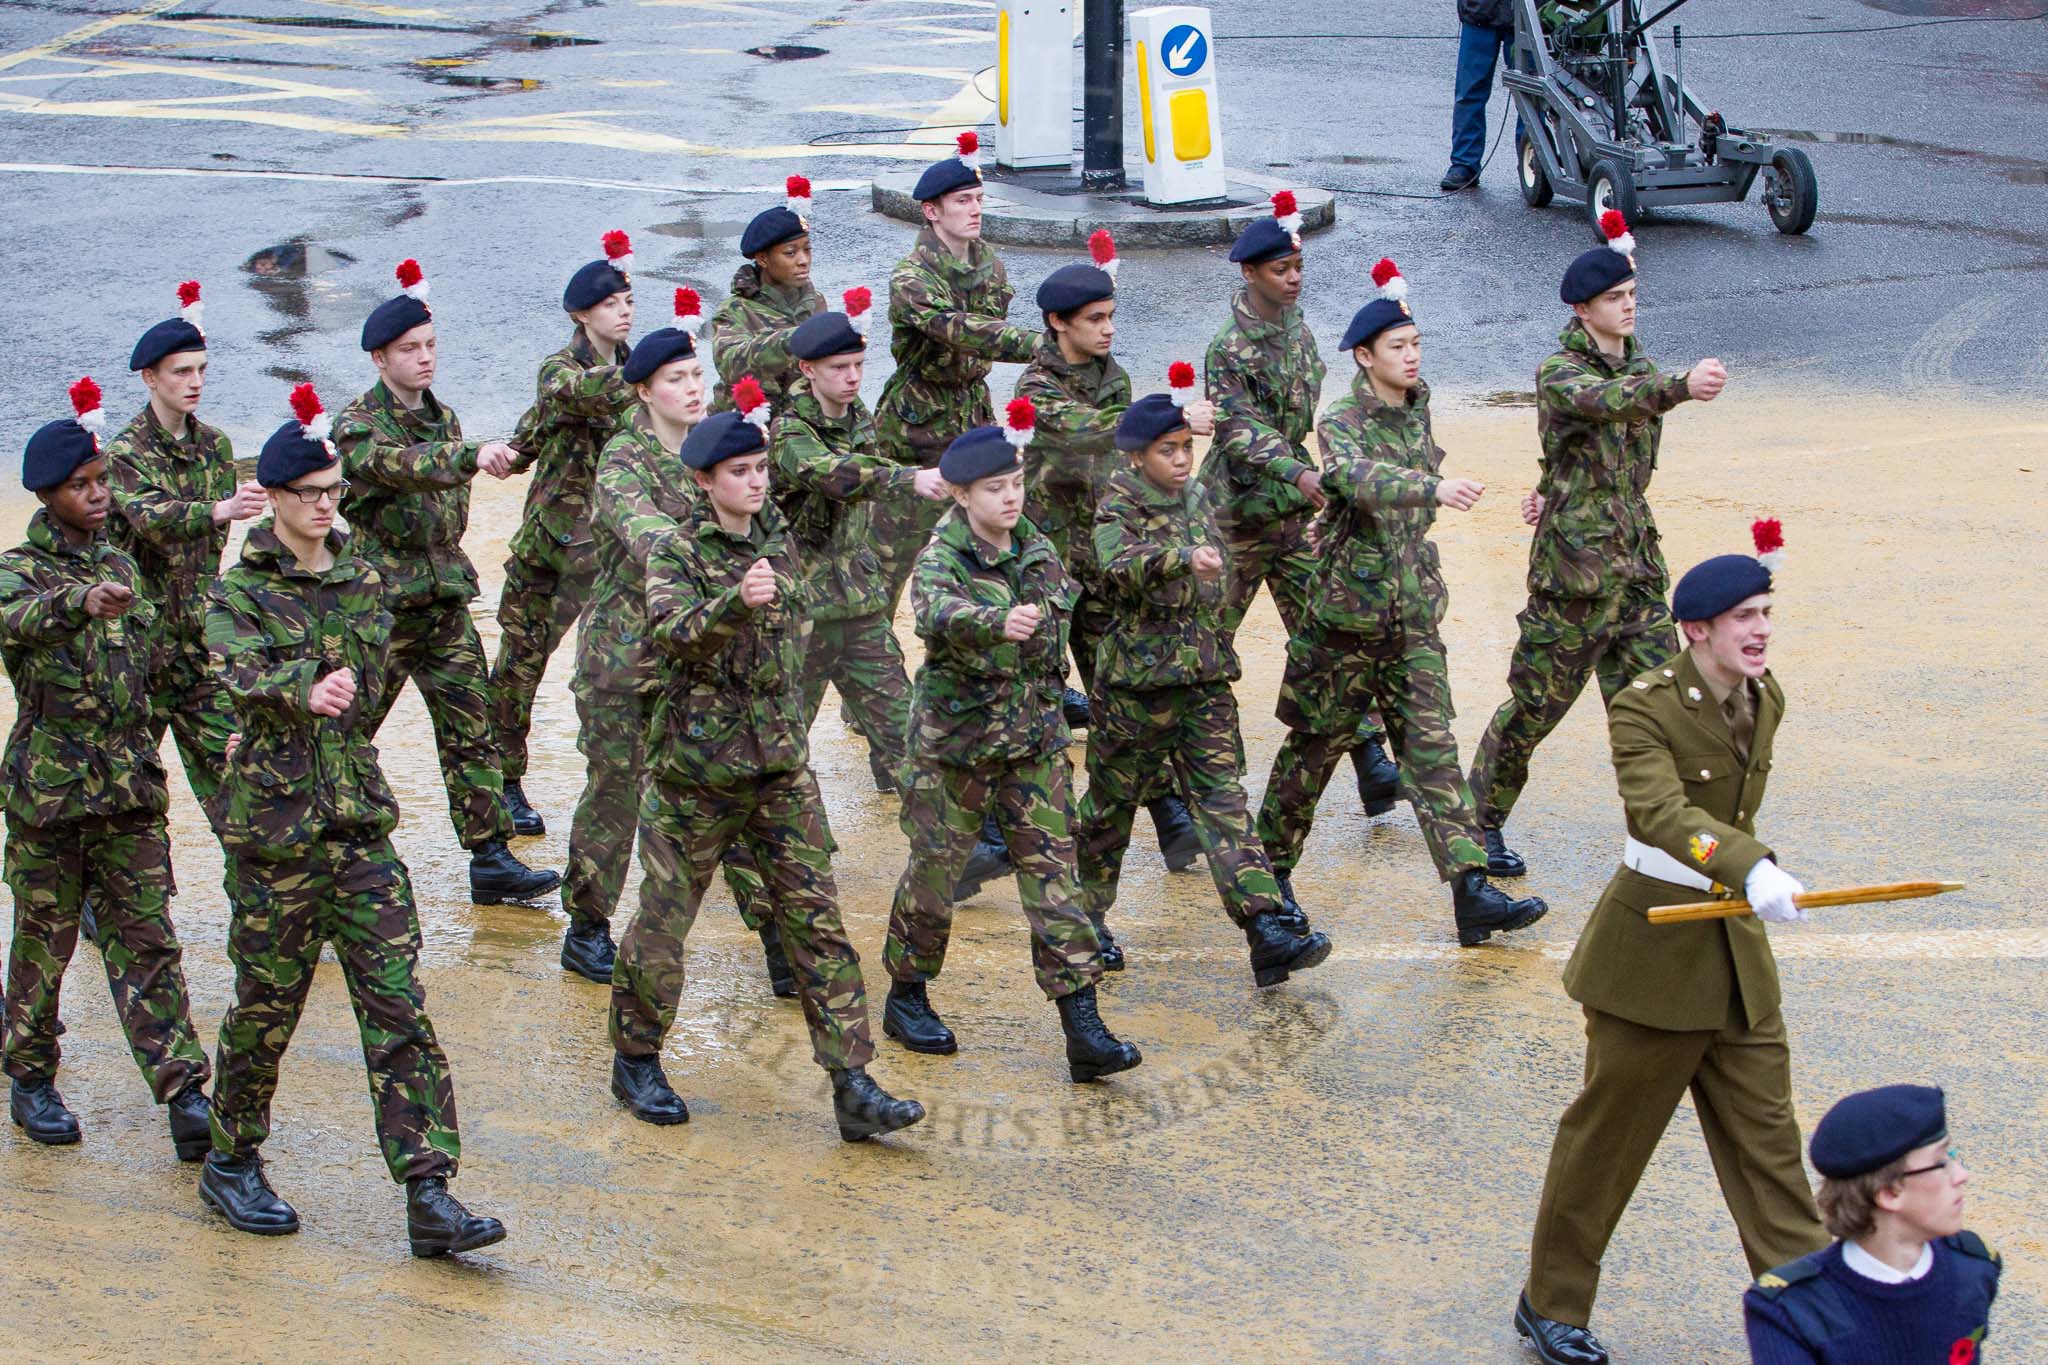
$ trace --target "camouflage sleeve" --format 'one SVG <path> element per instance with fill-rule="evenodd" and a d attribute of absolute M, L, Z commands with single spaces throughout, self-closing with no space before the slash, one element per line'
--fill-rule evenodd
<path fill-rule="evenodd" d="M 954 572 L 951 552 L 933 543 L 920 553 L 915 563 L 911 586 L 915 628 L 921 639 L 948 640 L 964 646 L 991 647 L 1003 643 L 1004 624 L 1008 614 L 1003 608 L 980 606 L 962 592 Z"/>
<path fill-rule="evenodd" d="M 1739 887 L 1758 860 L 1771 856 L 1771 850 L 1751 835 L 1692 803 L 1678 774 L 1676 758 L 1656 711 L 1660 701 L 1673 706 L 1665 687 L 1625 688 L 1614 700 L 1609 717 L 1612 760 L 1630 825 L 1642 839 L 1689 866 L 1697 867 L 1724 886 Z"/>
<path fill-rule="evenodd" d="M 660 509 L 628 459 L 606 459 L 600 468 L 594 484 L 593 523 L 611 530 L 635 563 L 645 570 L 655 546 L 676 534 L 679 525 Z"/>
<path fill-rule="evenodd" d="M 461 486 L 471 480 L 477 472 L 477 444 L 460 440 L 406 444 L 382 431 L 367 419 L 351 413 L 345 415 L 334 436 L 348 477 L 401 491 L 433 491 Z"/>
<path fill-rule="evenodd" d="M 1332 501 L 1346 501 L 1362 507 L 1407 508 L 1427 506 L 1433 502 L 1442 477 L 1377 457 L 1383 452 L 1345 423 L 1326 420 L 1317 427 L 1325 459 L 1324 492 Z"/>
<path fill-rule="evenodd" d="M 787 417 L 776 420 L 772 435 L 772 466 L 775 479 L 781 484 L 842 502 L 876 497 L 892 490 L 908 490 L 914 486 L 917 469 L 890 461 L 877 452 L 835 451 L 819 438 L 810 424 Z"/>
<path fill-rule="evenodd" d="M 530 469 L 537 460 L 540 452 L 540 408 L 538 402 L 526 409 L 518 420 L 511 436 L 507 438 L 516 451 L 512 466 L 513 473 L 523 473 Z"/>
<path fill-rule="evenodd" d="M 164 485 L 159 468 L 124 433 L 108 444 L 107 455 L 109 479 L 114 498 L 114 510 L 140 538 L 165 550 L 206 536 L 213 530 L 212 501 L 179 499 Z M 223 456 L 231 459 L 223 441 Z"/>
<path fill-rule="evenodd" d="M 1653 368 L 1645 373 L 1606 377 L 1574 357 L 1562 353 L 1545 360 L 1538 373 L 1538 397 L 1543 406 L 1569 413 L 1580 419 L 1620 423 L 1645 420 L 1668 412 L 1690 397 L 1685 374 L 1667 375 Z"/>
<path fill-rule="evenodd" d="M 205 629 L 207 648 L 217 663 L 219 677 L 232 698 L 237 714 L 247 709 L 259 709 L 292 716 L 305 716 L 310 690 L 320 675 L 321 661 L 316 658 L 280 659 L 268 640 L 256 605 L 217 580 L 210 592 Z"/>
<path fill-rule="evenodd" d="M 1099 461 L 1115 451 L 1115 432 L 1128 402 L 1098 408 L 1070 399 L 1050 376 L 1034 367 L 1023 372 L 1016 389 L 1016 396 L 1029 398 L 1036 410 L 1036 430 L 1030 455 L 1040 463 L 1049 482 L 1057 486 L 1087 487 Z"/>
<path fill-rule="evenodd" d="M 681 543 L 671 538 L 656 546 L 647 561 L 646 598 L 650 640 L 657 649 L 686 662 L 699 662 L 715 656 L 751 611 L 741 601 L 737 584 L 705 597 L 690 574 Z"/>
<path fill-rule="evenodd" d="M 728 385 L 747 375 L 795 373 L 796 361 L 789 351 L 789 342 L 796 328 L 794 324 L 751 329 L 736 325 L 719 327 L 709 342 L 713 366 L 719 377 Z"/>
<path fill-rule="evenodd" d="M 72 638 L 90 622 L 84 604 L 91 584 L 73 583 L 44 590 L 11 566 L 0 565 L 0 640 L 10 645 L 35 647 L 59 644 Z"/>
<path fill-rule="evenodd" d="M 1227 457 L 1290 485 L 1313 467 L 1300 458 L 1284 434 L 1267 420 L 1252 392 L 1241 361 L 1219 337 L 1205 357 L 1206 396 L 1218 407 L 1214 446 L 1225 450 Z"/>
<path fill-rule="evenodd" d="M 1164 546 L 1144 536 L 1124 499 L 1112 493 L 1098 509 L 1093 529 L 1093 542 L 1101 573 L 1109 589 L 1118 595 L 1136 596 L 1149 586 L 1178 579 L 1191 572 L 1195 545 Z"/>
<path fill-rule="evenodd" d="M 957 351 L 995 362 L 1029 362 L 1039 346 L 1039 333 L 1010 325 L 1004 318 L 983 316 L 955 308 L 934 290 L 932 280 L 912 263 L 899 266 L 891 278 L 891 323 L 910 327 Z"/>
<path fill-rule="evenodd" d="M 540 367 L 535 408 L 542 412 L 552 410 L 587 419 L 600 419 L 614 415 L 633 397 L 631 387 L 624 382 L 620 365 L 608 365 L 584 368 L 559 357 L 551 357 Z"/>

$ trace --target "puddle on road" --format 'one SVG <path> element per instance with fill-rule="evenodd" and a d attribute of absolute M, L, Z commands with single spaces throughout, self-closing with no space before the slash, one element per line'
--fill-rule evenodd
<path fill-rule="evenodd" d="M 827 55 L 828 50 L 815 46 L 792 44 L 761 45 L 743 51 L 748 55 L 754 55 L 773 61 L 787 61 L 813 59 Z"/>
<path fill-rule="evenodd" d="M 2040 7 L 2036 0 L 1860 0 L 1866 7 L 1889 13 L 1918 17 L 1943 18 L 2022 18 L 2040 13 Z"/>
<path fill-rule="evenodd" d="M 407 64 L 407 74 L 431 83 L 478 90 L 488 93 L 514 93 L 536 91 L 545 88 L 541 80 L 466 71 L 459 69 L 477 64 L 477 59 L 465 57 L 436 57 L 416 59 Z"/>
<path fill-rule="evenodd" d="M 670 223 L 653 224 L 650 230 L 658 234 L 687 239 L 716 239 L 741 235 L 747 224 L 742 221 L 729 222 L 703 219 L 685 219 Z"/>
<path fill-rule="evenodd" d="M 1946 160 L 1953 160 L 1981 166 L 1997 172 L 2010 182 L 2018 184 L 2048 184 L 2048 162 L 1966 148 L 1960 148 L 1878 133 L 1847 131 L 1825 131 L 1761 128 L 1755 132 L 1786 142 L 1824 144 L 1881 146 L 1916 152 Z"/>

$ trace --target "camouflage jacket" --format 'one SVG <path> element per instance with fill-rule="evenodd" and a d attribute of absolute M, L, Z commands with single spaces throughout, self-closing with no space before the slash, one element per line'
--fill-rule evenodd
<path fill-rule="evenodd" d="M 806 710 L 802 692 L 802 664 L 810 630 L 802 567 L 773 505 L 765 505 L 742 538 L 722 527 L 707 497 L 694 500 L 677 534 L 660 539 L 648 556 L 646 599 L 658 679 L 647 739 L 649 777 L 673 788 L 728 788 L 803 767 L 808 761 Z M 743 605 L 738 585 L 753 561 L 767 558 L 775 571 L 779 591 L 776 600 L 756 610 Z"/>
<path fill-rule="evenodd" d="M 1241 665 L 1222 621 L 1226 580 L 1203 584 L 1192 572 L 1193 552 L 1203 546 L 1213 547 L 1229 565 L 1228 545 L 1216 523 L 1210 493 L 1192 478 L 1179 495 L 1162 490 L 1134 468 L 1126 468 L 1112 479 L 1094 520 L 1092 541 L 1115 624 L 1099 645 L 1095 676 L 1099 685 L 1137 691 L 1238 679 Z"/>
<path fill-rule="evenodd" d="M 815 288 L 781 289 L 763 280 L 758 267 L 750 260 L 736 271 L 729 294 L 708 320 L 702 336 L 718 378 L 708 411 L 723 411 L 732 409 L 731 384 L 750 373 L 760 382 L 773 412 L 781 412 L 789 389 L 799 377 L 797 362 L 788 349 L 791 334 L 804 321 L 825 309 L 825 300 Z"/>
<path fill-rule="evenodd" d="M 805 567 L 813 620 L 824 621 L 854 618 L 884 611 L 888 605 L 887 583 L 871 536 L 872 503 L 876 498 L 915 499 L 914 472 L 881 456 L 874 421 L 866 406 L 856 397 L 844 419 L 826 418 L 808 383 L 800 378 L 770 432 L 774 496 Z"/>
<path fill-rule="evenodd" d="M 356 537 L 334 530 L 327 537 L 336 562 L 322 574 L 303 568 L 265 520 L 250 531 L 238 562 L 213 587 L 206 640 L 233 704 L 241 742 L 208 809 L 225 848 L 237 856 L 276 861 L 297 855 L 326 839 L 369 841 L 388 835 L 398 819 L 398 805 L 381 769 L 370 720 L 390 685 L 389 659 L 394 621 L 377 571 L 355 553 Z M 314 682 L 343 668 L 353 671 L 358 690 L 351 706 L 338 717 L 315 716 L 306 706 Z"/>
<path fill-rule="evenodd" d="M 1254 527 L 1267 525 L 1311 506 L 1294 481 L 1316 466 L 1306 447 L 1326 369 L 1312 334 L 1298 310 L 1290 310 L 1278 324 L 1264 322 L 1254 311 L 1242 289 L 1233 301 L 1231 318 L 1212 341 L 1205 356 L 1206 394 L 1218 407 L 1215 439 L 1199 476 L 1217 497 L 1220 516 L 1228 523 Z"/>
<path fill-rule="evenodd" d="M 1435 521 L 1443 451 L 1432 438 L 1428 385 L 1419 381 L 1401 406 L 1382 402 L 1361 370 L 1348 394 L 1330 406 L 1318 428 L 1324 459 L 1323 486 L 1330 503 L 1318 518 L 1322 589 L 1310 602 L 1310 624 L 1315 631 L 1379 639 L 1434 634 L 1449 600 L 1430 531 Z"/>
<path fill-rule="evenodd" d="M 952 439 L 974 424 L 991 420 L 992 408 L 985 381 L 995 362 L 1029 362 L 1040 341 L 1036 330 L 1012 326 L 1005 320 L 1014 294 L 1002 263 L 991 248 L 976 240 L 964 260 L 952 254 L 929 227 L 920 232 L 910 253 L 893 270 L 890 287 L 891 352 L 898 366 L 886 383 L 877 406 L 878 420 L 904 428 L 923 465 L 934 465 Z"/>
<path fill-rule="evenodd" d="M 427 392 L 418 411 L 406 409 L 380 380 L 342 413 L 333 430 L 347 479 L 353 484 L 342 512 L 356 538 L 356 553 L 377 571 L 394 611 L 424 610 L 449 603 L 466 603 L 478 594 L 477 574 L 460 545 L 467 526 L 471 482 L 477 471 L 478 443 L 463 440 L 457 416 Z"/>
<path fill-rule="evenodd" d="M 147 404 L 105 447 L 115 512 L 106 527 L 111 543 L 135 560 L 144 590 L 159 609 L 159 628 L 173 636 L 198 641 L 203 632 L 207 587 L 218 572 L 229 535 L 229 525 L 213 523 L 212 506 L 232 495 L 237 484 L 231 442 L 217 429 L 188 416 L 186 438 L 174 439 Z"/>
<path fill-rule="evenodd" d="M 1016 524 L 1010 549 L 997 553 L 973 533 L 963 512 L 956 506 L 945 513 L 914 565 L 911 589 L 916 631 L 926 644 L 926 656 L 914 680 L 908 751 L 915 762 L 956 767 L 1039 758 L 1065 747 L 1071 738 L 1061 710 L 1070 615 L 1078 590 L 1053 547 L 1026 518 Z M 1021 644 L 1004 639 L 1004 622 L 1011 608 L 1034 604 L 1044 613 L 1037 633 Z"/>
<path fill-rule="evenodd" d="M 143 592 L 137 565 L 102 534 L 82 547 L 72 547 L 43 508 L 31 517 L 25 543 L 0 556 L 0 656 L 16 695 L 17 713 L 5 756 L 5 812 L 10 826 L 46 827 L 86 817 L 168 809 L 167 777 L 149 733 L 151 707 L 149 693 L 156 646 L 156 610 Z M 84 605 L 89 589 L 97 583 L 117 583 L 137 592 L 129 611 L 109 621 L 88 617 Z"/>
<path fill-rule="evenodd" d="M 593 520 L 596 572 L 589 613 L 579 634 L 574 690 L 585 697 L 597 692 L 644 693 L 653 689 L 655 674 L 649 649 L 645 593 L 648 557 L 657 543 L 676 534 L 700 496 L 676 453 L 663 450 L 650 425 L 645 408 L 640 406 L 604 450 L 596 476 Z"/>
<path fill-rule="evenodd" d="M 1646 494 L 1655 469 L 1663 415 L 1688 398 L 1686 376 L 1662 374 L 1629 337 L 1620 361 L 1604 355 L 1575 318 L 1561 333 L 1562 348 L 1543 362 L 1537 374 L 1538 420 L 1542 451 L 1538 490 L 1546 501 L 1531 544 L 1528 586 L 1530 593 L 1562 598 L 1606 597 L 1631 584 L 1643 585 L 1661 597 L 1668 587 L 1668 574 Z"/>
<path fill-rule="evenodd" d="M 1110 480 L 1130 463 L 1115 447 L 1116 425 L 1133 396 L 1129 376 L 1111 356 L 1077 365 L 1066 362 L 1053 335 L 1048 333 L 1016 386 L 1016 395 L 1030 399 L 1037 410 L 1035 434 L 1025 453 L 1028 515 L 1060 552 L 1069 571 L 1091 592 L 1100 585 L 1092 534 L 1098 504 Z"/>
<path fill-rule="evenodd" d="M 543 542 L 562 547 L 589 546 L 592 487 L 598 455 L 638 403 L 632 387 L 620 377 L 627 350 L 619 347 L 612 360 L 603 361 L 580 326 L 568 345 L 542 362 L 538 375 L 536 400 L 520 419 L 511 442 L 519 451 L 514 470 L 536 469 L 527 492 L 521 524 L 508 547 L 513 557 L 530 561 Z"/>

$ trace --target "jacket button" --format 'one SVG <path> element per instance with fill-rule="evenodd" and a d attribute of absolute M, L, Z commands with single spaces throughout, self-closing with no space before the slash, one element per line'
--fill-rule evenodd
<path fill-rule="evenodd" d="M 1710 778 L 1710 771 L 1706 769 L 1702 769 L 1700 772 L 1700 776 L 1702 779 L 1706 779 Z"/>

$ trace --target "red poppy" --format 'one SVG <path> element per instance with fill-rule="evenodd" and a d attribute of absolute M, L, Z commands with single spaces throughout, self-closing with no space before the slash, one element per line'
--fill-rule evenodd
<path fill-rule="evenodd" d="M 1949 1365 L 1971 1365 L 1976 1358 L 1977 1350 L 1975 1342 L 1967 1336 L 1959 1339 L 1952 1344 L 1948 1358 Z"/>

